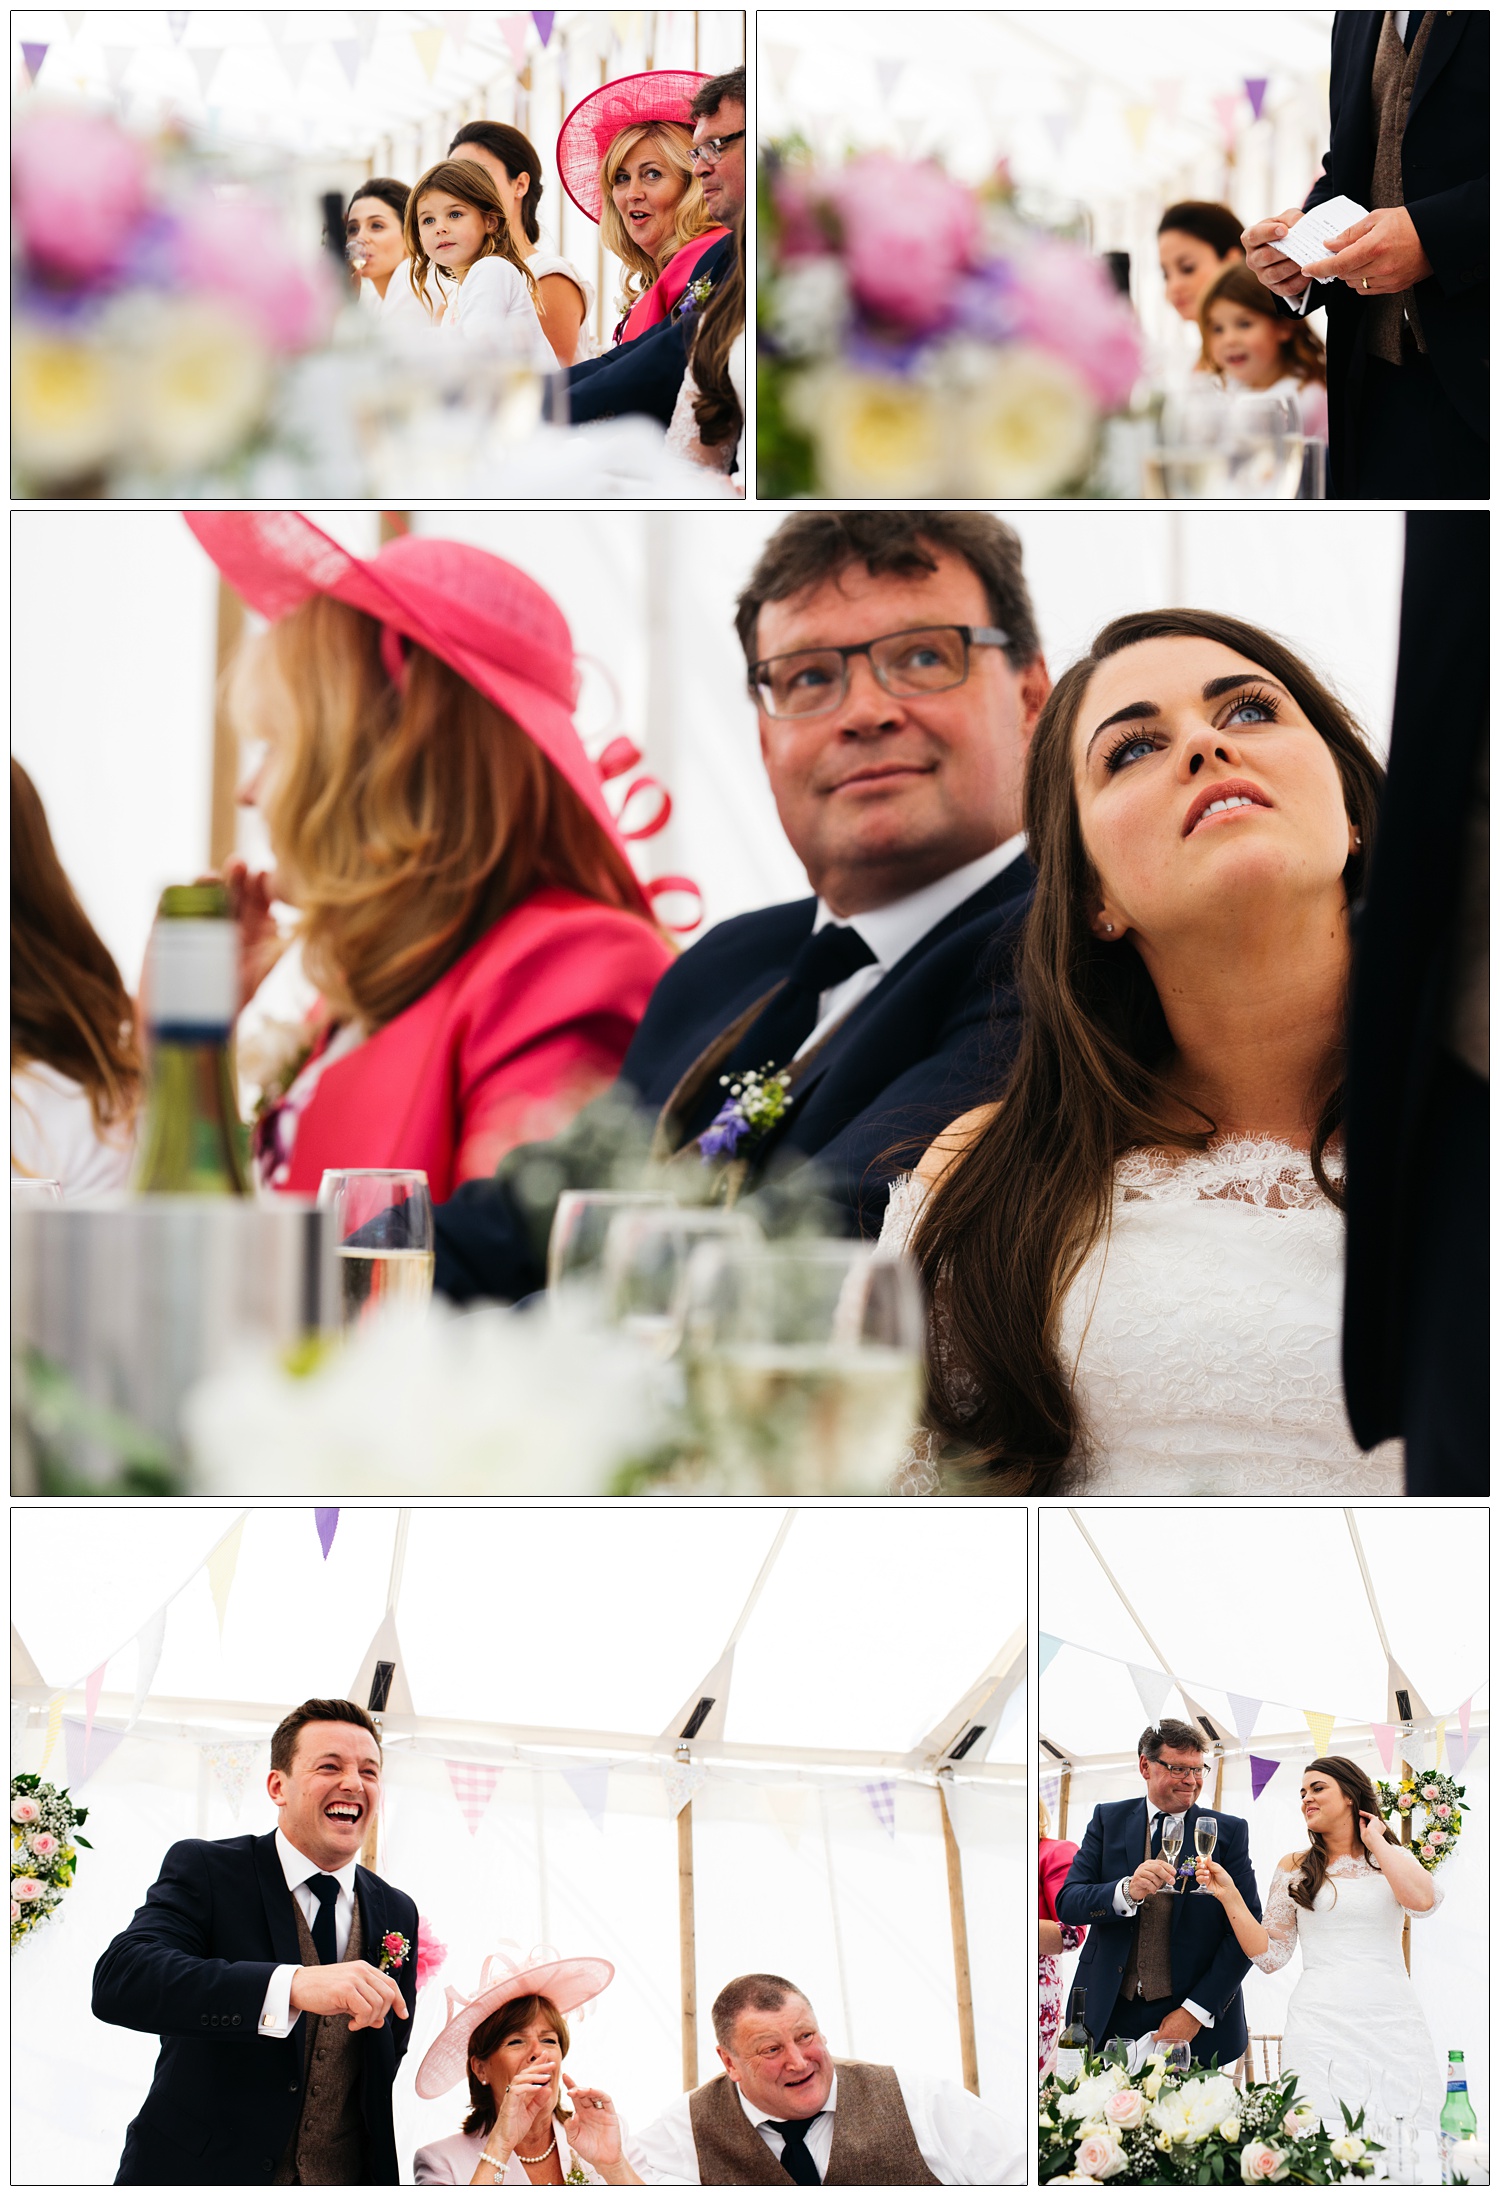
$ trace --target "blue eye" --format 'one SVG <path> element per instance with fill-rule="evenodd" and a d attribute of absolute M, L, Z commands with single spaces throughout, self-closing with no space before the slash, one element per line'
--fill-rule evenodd
<path fill-rule="evenodd" d="M 1237 703 L 1226 721 L 1232 723 L 1241 718 L 1244 712 L 1252 710 L 1256 714 L 1249 721 L 1262 722 L 1275 721 L 1276 713 L 1273 705 L 1262 699 L 1251 697 Z"/>
<path fill-rule="evenodd" d="M 1147 735 L 1133 735 L 1121 741 L 1107 756 L 1105 768 L 1112 775 L 1141 755 L 1155 752 L 1156 742 Z"/>

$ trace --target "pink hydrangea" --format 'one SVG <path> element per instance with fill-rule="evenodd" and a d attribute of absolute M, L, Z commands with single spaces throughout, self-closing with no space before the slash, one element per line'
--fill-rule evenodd
<path fill-rule="evenodd" d="M 326 293 L 291 257 L 273 212 L 256 200 L 212 198 L 185 211 L 173 247 L 174 271 L 188 289 L 217 298 L 237 308 L 268 347 L 279 352 L 293 352 L 313 341 L 326 304 Z"/>
<path fill-rule="evenodd" d="M 1140 332 L 1128 304 L 1114 288 L 1103 266 L 1076 246 L 1050 237 L 1033 240 L 1017 261 L 1013 300 L 1018 332 L 1073 366 L 1106 410 L 1125 404 L 1143 367 Z"/>
<path fill-rule="evenodd" d="M 58 1852 L 60 1843 L 55 1835 L 45 1832 L 40 1832 L 32 1835 L 27 1842 L 30 1851 L 40 1860 L 50 1859 Z"/>
<path fill-rule="evenodd" d="M 844 239 L 844 259 L 852 291 L 866 311 L 901 328 L 925 333 L 941 326 L 949 315 L 955 284 L 979 251 L 982 221 L 974 195 L 932 162 L 905 162 L 886 154 L 871 154 L 851 161 L 831 179 L 826 195 L 838 218 Z"/>
<path fill-rule="evenodd" d="M 784 259 L 825 255 L 833 250 L 826 221 L 820 214 L 820 190 L 816 180 L 807 170 L 784 170 L 777 176 L 771 192 L 780 227 L 777 250 Z"/>
<path fill-rule="evenodd" d="M 426 1982 L 445 1964 L 449 1950 L 437 1937 L 425 1917 L 419 1916 L 416 1971 L 416 1990 L 420 1993 Z"/>
<path fill-rule="evenodd" d="M 32 1796 L 22 1795 L 13 1801 L 11 1812 L 11 1820 L 18 1825 L 27 1825 L 40 1819 L 42 1812 L 41 1804 Z"/>
<path fill-rule="evenodd" d="M 146 151 L 111 120 L 79 110 L 34 113 L 18 123 L 12 135 L 12 215 L 26 258 L 44 275 L 85 282 L 105 276 L 118 264 L 146 205 L 148 169 Z"/>

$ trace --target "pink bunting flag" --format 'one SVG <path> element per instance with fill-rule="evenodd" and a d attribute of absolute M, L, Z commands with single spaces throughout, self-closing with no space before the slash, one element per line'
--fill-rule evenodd
<path fill-rule="evenodd" d="M 1391 1773 L 1396 1727 L 1388 1724 L 1373 1724 L 1370 1728 L 1384 1768 L 1387 1774 Z"/>
<path fill-rule="evenodd" d="M 1253 1800 L 1258 1800 L 1266 1786 L 1281 1765 L 1277 1759 L 1252 1755 L 1248 1756 L 1250 1764 Z"/>
<path fill-rule="evenodd" d="M 359 40 L 333 40 L 333 50 L 347 81 L 351 87 L 355 84 L 362 58 Z"/>
<path fill-rule="evenodd" d="M 1251 107 L 1253 119 L 1258 121 L 1261 117 L 1269 80 L 1265 78 L 1245 78 L 1244 83 L 1244 90 Z"/>
<path fill-rule="evenodd" d="M 863 1784 L 860 1788 L 877 1819 L 893 1843 L 895 1838 L 895 1784 L 888 1779 Z"/>
<path fill-rule="evenodd" d="M 76 1788 L 83 1785 L 89 1777 L 104 1765 L 121 1742 L 124 1733 L 102 1727 L 91 1731 L 78 1719 L 63 1717 L 69 1788 Z"/>
<path fill-rule="evenodd" d="M 1220 94 L 1213 97 L 1212 104 L 1226 147 L 1233 147 L 1239 94 Z"/>
<path fill-rule="evenodd" d="M 98 1703 L 107 1665 L 103 1662 L 87 1678 L 85 1686 L 85 1697 L 84 1748 L 86 1753 L 93 1728 Z"/>
<path fill-rule="evenodd" d="M 555 11 L 532 11 L 531 20 L 535 27 L 544 51 L 548 46 L 555 21 Z"/>
<path fill-rule="evenodd" d="M 445 1763 L 453 1790 L 471 1835 L 475 1835 L 493 1794 L 500 1772 L 495 1765 L 450 1760 Z"/>
<path fill-rule="evenodd" d="M 330 1552 L 337 1529 L 340 1514 L 338 1508 L 316 1508 L 314 1513 L 316 1530 L 325 1563 Z"/>
<path fill-rule="evenodd" d="M 518 75 L 524 64 L 527 36 L 528 16 L 502 16 L 499 26 L 509 52 L 513 68 Z"/>
<path fill-rule="evenodd" d="M 1461 1703 L 1457 1711 L 1459 1724 L 1465 1747 L 1467 1749 L 1472 1703 L 1472 1695 Z"/>
<path fill-rule="evenodd" d="M 49 50 L 49 44 L 45 42 L 23 42 L 21 46 L 23 61 L 29 82 L 34 84 Z"/>

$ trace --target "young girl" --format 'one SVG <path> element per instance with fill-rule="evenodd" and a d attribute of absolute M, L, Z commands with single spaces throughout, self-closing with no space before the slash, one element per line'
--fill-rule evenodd
<path fill-rule="evenodd" d="M 1304 435 L 1327 442 L 1328 432 L 1326 351 L 1320 338 L 1300 319 L 1278 315 L 1275 299 L 1248 267 L 1236 264 L 1218 278 L 1204 296 L 1199 313 L 1204 367 L 1220 374 L 1229 387 L 1297 397 Z"/>
<path fill-rule="evenodd" d="M 504 209 L 490 176 L 472 160 L 445 160 L 427 171 L 412 190 L 405 218 L 405 238 L 410 261 L 412 290 L 434 315 L 444 335 L 502 350 L 541 371 L 555 370 L 555 359 L 537 317 L 535 284 L 511 240 Z"/>

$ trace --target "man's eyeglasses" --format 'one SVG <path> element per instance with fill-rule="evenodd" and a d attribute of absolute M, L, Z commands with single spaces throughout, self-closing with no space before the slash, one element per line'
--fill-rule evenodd
<path fill-rule="evenodd" d="M 967 681 L 970 647 L 1005 647 L 1010 637 L 1000 628 L 953 625 L 909 629 L 858 644 L 784 654 L 750 666 L 750 688 L 768 716 L 781 719 L 811 717 L 839 708 L 848 694 L 850 658 L 865 655 L 877 682 L 887 692 L 901 699 L 950 690 Z"/>
<path fill-rule="evenodd" d="M 740 131 L 702 140 L 692 146 L 690 157 L 693 166 L 718 164 L 728 146 L 743 139 L 745 131 Z"/>
<path fill-rule="evenodd" d="M 1208 1773 L 1205 1767 L 1188 1768 L 1159 1760 L 1155 1757 L 1146 1757 L 1152 1764 L 1165 1770 L 1172 1778 L 1200 1783 L 1205 1780 Z"/>

